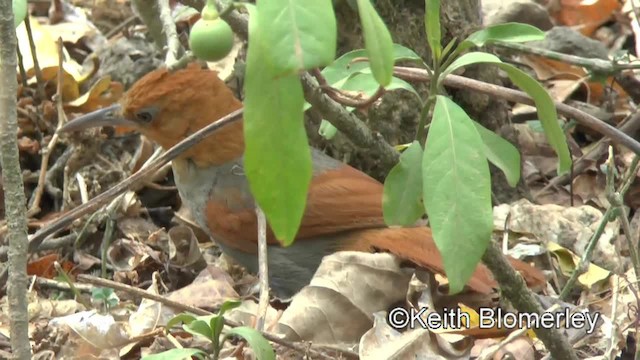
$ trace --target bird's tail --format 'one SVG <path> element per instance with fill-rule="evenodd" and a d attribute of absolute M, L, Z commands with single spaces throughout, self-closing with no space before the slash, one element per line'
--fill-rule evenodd
<path fill-rule="evenodd" d="M 350 234 L 344 243 L 343 250 L 350 250 L 370 252 L 374 251 L 389 252 L 403 259 L 434 273 L 445 274 L 442 258 L 436 246 L 430 229 L 425 227 L 415 227 L 413 228 L 389 228 L 361 230 Z M 466 286 L 479 293 L 490 294 L 498 286 L 491 273 L 483 264 L 480 264 Z M 541 271 L 519 260 L 509 258 L 511 264 L 523 277 L 530 287 L 538 287 L 546 282 L 544 276 Z"/>

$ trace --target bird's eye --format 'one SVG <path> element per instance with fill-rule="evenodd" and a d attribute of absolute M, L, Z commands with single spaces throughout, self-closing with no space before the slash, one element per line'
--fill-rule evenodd
<path fill-rule="evenodd" d="M 152 121 L 153 119 L 153 114 L 150 112 L 145 110 L 141 110 L 141 111 L 136 112 L 135 116 L 137 120 L 142 121 L 140 122 L 148 123 Z"/>

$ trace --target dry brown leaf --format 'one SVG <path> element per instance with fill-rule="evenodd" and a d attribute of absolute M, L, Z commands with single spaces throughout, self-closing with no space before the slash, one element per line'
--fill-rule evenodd
<path fill-rule="evenodd" d="M 621 9 L 621 3 L 617 0 L 560 0 L 560 6 L 557 7 L 557 11 L 551 14 L 554 19 L 563 25 L 575 27 L 584 35 L 591 36 L 598 27 L 608 21 L 613 15 L 615 11 Z"/>
<path fill-rule="evenodd" d="M 109 247 L 107 251 L 107 257 L 108 261 L 113 267 L 115 271 L 122 272 L 134 271 L 143 262 L 149 258 L 149 253 L 153 252 L 153 250 L 142 242 L 125 239 L 116 239 Z"/>
<path fill-rule="evenodd" d="M 290 339 L 301 339 L 323 343 L 355 342 L 371 327 L 373 314 L 386 309 L 392 304 L 404 300 L 411 275 L 399 267 L 399 259 L 392 255 L 384 253 L 372 254 L 356 252 L 338 252 L 324 258 L 310 284 L 294 297 L 292 303 L 284 313 L 280 321 L 280 331 Z"/>
<path fill-rule="evenodd" d="M 536 74 L 537 78 L 549 85 L 547 87 L 556 101 L 564 101 L 576 90 L 583 86 L 587 86 L 588 94 L 587 102 L 598 104 L 604 96 L 605 87 L 602 82 L 596 81 L 591 81 L 587 72 L 584 68 L 572 65 L 565 62 L 549 59 L 545 57 L 533 55 L 526 55 L 521 57 L 521 61 L 531 67 Z M 613 84 L 614 89 L 621 99 L 625 99 L 628 97 L 624 89 L 613 80 L 613 78 L 608 78 L 606 84 Z M 624 102 L 620 99 L 615 99 L 619 104 Z"/>
<path fill-rule="evenodd" d="M 586 172 L 575 177 L 573 181 L 573 192 L 575 195 L 580 197 L 585 204 L 592 202 L 600 208 L 605 208 L 609 206 L 609 203 L 606 197 L 605 186 L 606 179 L 602 173 Z"/>
<path fill-rule="evenodd" d="M 415 359 L 443 360 L 446 359 L 469 359 L 468 355 L 465 354 L 471 345 L 471 339 L 463 340 L 462 350 L 446 351 L 454 349 L 448 343 L 444 342 L 440 335 L 433 334 L 427 330 L 423 329 L 419 329 L 411 330 L 401 333 L 389 326 L 386 322 L 386 313 L 380 312 L 374 315 L 374 324 L 373 328 L 363 335 L 360 341 L 359 352 L 360 358 L 364 360 L 390 359 L 394 360 Z M 439 346 L 446 343 L 446 348 Z"/>
<path fill-rule="evenodd" d="M 206 269 L 202 270 L 199 275 L 195 278 L 191 284 L 168 294 L 167 297 L 172 300 L 178 301 L 184 304 L 200 308 L 213 310 L 229 299 L 238 299 L 239 297 L 233 287 L 233 282 L 231 278 L 226 272 L 215 266 L 209 265 Z"/>
<path fill-rule="evenodd" d="M 533 204 L 524 198 L 511 204 L 504 204 L 494 207 L 494 228 L 499 231 L 503 231 L 506 217 L 510 212 L 509 225 L 510 232 L 524 234 L 531 234 L 544 243 L 555 242 L 579 255 L 582 254 L 599 223 L 603 215 L 601 211 L 590 206 L 564 207 L 552 204 L 540 205 Z M 609 223 L 597 244 L 593 254 L 592 261 L 596 264 L 609 269 L 615 269 L 617 255 L 612 242 L 616 237 L 619 231 L 618 221 Z"/>

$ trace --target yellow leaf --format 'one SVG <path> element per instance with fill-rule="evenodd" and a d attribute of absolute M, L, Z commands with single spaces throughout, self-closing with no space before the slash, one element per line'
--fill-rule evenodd
<path fill-rule="evenodd" d="M 65 108 L 76 112 L 90 112 L 112 104 L 119 100 L 124 91 L 122 84 L 116 82 L 112 82 L 110 76 L 105 76 L 100 79 L 93 85 L 89 91 L 74 100 L 64 104 Z"/>
<path fill-rule="evenodd" d="M 56 82 L 57 78 L 59 58 L 56 40 L 45 26 L 41 25 L 36 18 L 30 17 L 31 28 L 39 66 L 42 72 L 43 81 L 47 82 L 50 81 Z M 64 60 L 63 67 L 63 83 L 62 96 L 64 101 L 70 101 L 76 98 L 80 95 L 79 86 L 79 81 L 82 79 L 81 72 L 82 67 L 72 59 L 63 47 L 63 56 Z M 34 77 L 35 71 L 33 58 L 29 44 L 28 36 L 24 21 L 16 30 L 19 49 L 23 59 L 23 64 L 29 78 Z M 35 82 L 35 79 L 30 79 L 31 83 Z"/>
<path fill-rule="evenodd" d="M 570 276 L 572 272 L 577 268 L 581 258 L 574 254 L 569 250 L 553 242 L 548 242 L 547 247 L 548 249 L 557 259 L 561 269 L 564 275 Z M 578 281 L 585 286 L 589 288 L 595 284 L 608 278 L 610 272 L 596 265 L 590 263 L 586 272 L 578 277 Z"/>

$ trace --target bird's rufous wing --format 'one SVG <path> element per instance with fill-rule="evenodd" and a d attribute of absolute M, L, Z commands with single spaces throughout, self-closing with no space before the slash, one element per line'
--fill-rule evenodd
<path fill-rule="evenodd" d="M 310 185 L 306 208 L 296 239 L 302 241 L 352 230 L 385 227 L 382 212 L 382 199 L 383 185 L 367 175 L 349 166 L 333 160 L 323 159 L 320 165 L 314 163 L 314 175 Z M 234 210 L 232 194 L 227 194 L 227 202 L 208 200 L 205 211 L 208 228 L 217 240 L 242 251 L 255 252 L 257 248 L 257 220 L 254 209 L 243 208 Z M 267 234 L 268 244 L 279 244 L 269 227 Z"/>

